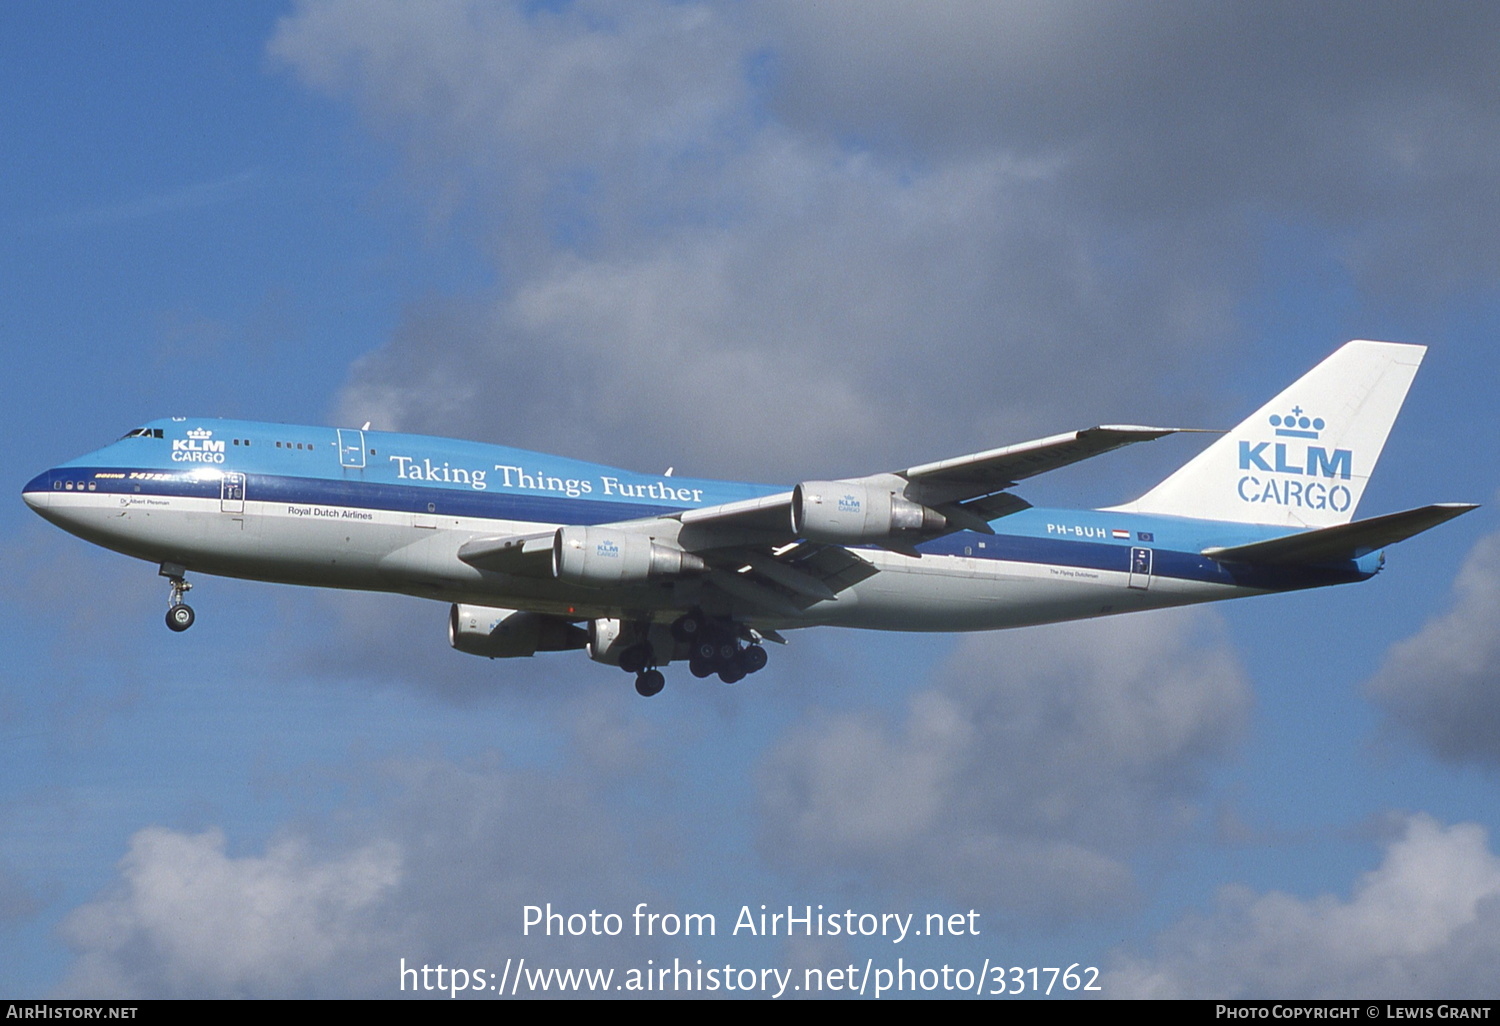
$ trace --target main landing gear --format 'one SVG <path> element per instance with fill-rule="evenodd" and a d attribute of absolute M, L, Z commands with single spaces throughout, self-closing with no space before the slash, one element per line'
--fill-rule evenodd
<path fill-rule="evenodd" d="M 732 637 L 706 638 L 695 644 L 689 664 L 690 671 L 695 677 L 706 678 L 716 673 L 724 684 L 735 684 L 748 675 L 763 668 L 769 661 L 765 651 L 759 644 L 741 645 L 739 639 Z"/>
<path fill-rule="evenodd" d="M 717 673 L 722 682 L 732 684 L 765 667 L 768 661 L 767 653 L 756 641 L 743 645 L 741 637 L 752 638 L 757 637 L 730 620 L 712 620 L 695 610 L 681 617 L 671 625 L 671 636 L 677 644 L 688 648 L 690 670 L 697 678 L 705 678 Z M 663 691 L 665 677 L 656 666 L 656 650 L 643 635 L 640 640 L 624 649 L 618 658 L 621 668 L 636 675 L 635 689 L 642 697 L 651 697 Z"/>
<path fill-rule="evenodd" d="M 695 611 L 682 616 L 672 626 L 673 636 L 679 641 L 686 642 L 690 647 L 689 669 L 692 674 L 701 679 L 717 673 L 721 681 L 727 684 L 733 684 L 765 667 L 768 661 L 767 652 L 757 643 L 742 646 L 739 626 L 730 621 L 714 622 Z"/>
<path fill-rule="evenodd" d="M 183 632 L 192 626 L 195 620 L 194 610 L 183 601 L 183 595 L 193 587 L 185 578 L 186 569 L 178 564 L 162 563 L 159 572 L 160 576 L 168 577 L 170 585 L 169 607 L 166 616 L 166 625 L 174 632 Z"/>

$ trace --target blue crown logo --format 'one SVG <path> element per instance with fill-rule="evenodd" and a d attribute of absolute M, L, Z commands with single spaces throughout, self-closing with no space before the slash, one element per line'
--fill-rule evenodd
<path fill-rule="evenodd" d="M 1290 415 L 1284 416 L 1273 414 L 1269 417 L 1269 422 L 1275 429 L 1276 436 L 1318 439 L 1320 431 L 1325 427 L 1325 421 L 1321 418 L 1309 418 L 1299 405 L 1292 408 Z"/>

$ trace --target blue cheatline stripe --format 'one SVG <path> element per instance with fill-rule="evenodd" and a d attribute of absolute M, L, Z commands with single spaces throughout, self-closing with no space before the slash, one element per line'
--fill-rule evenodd
<path fill-rule="evenodd" d="M 683 507 L 508 492 L 469 491 L 359 481 L 248 474 L 244 497 L 250 501 L 337 506 L 389 512 L 587 526 L 679 512 Z M 964 531 L 922 543 L 917 551 L 929 554 L 1129 573 L 1132 548 L 1142 546 L 1008 534 L 987 535 Z M 1153 576 L 1266 590 L 1290 590 L 1361 581 L 1371 576 L 1350 563 L 1337 566 L 1282 567 L 1219 563 L 1195 553 L 1153 547 Z M 66 467 L 49 472 L 55 481 L 73 481 L 97 492 L 219 499 L 221 486 L 217 478 L 197 479 L 184 474 L 150 469 L 92 468 Z M 39 475 L 28 487 L 45 488 L 46 475 Z M 96 478 L 96 472 L 125 477 Z M 148 476 L 131 479 L 132 472 Z"/>
<path fill-rule="evenodd" d="M 973 532 L 961 532 L 924 543 L 917 548 L 925 554 L 949 555 L 1129 573 L 1132 549 L 1140 546 L 1004 534 L 984 535 Z M 1337 567 L 1283 567 L 1241 564 L 1222 564 L 1196 553 L 1151 547 L 1154 576 L 1267 590 L 1290 590 L 1365 580 L 1371 575 L 1358 570 L 1353 563 Z"/>
<path fill-rule="evenodd" d="M 510 491 L 465 490 L 358 481 L 246 473 L 245 499 L 251 501 L 339 506 L 391 512 L 534 522 L 591 525 L 678 512 L 687 507 L 612 501 Z M 222 486 L 218 478 L 197 479 L 183 473 L 150 469 L 67 467 L 51 472 L 57 479 L 94 484 L 97 492 L 219 499 Z M 124 477 L 95 478 L 100 473 Z M 148 476 L 132 478 L 131 473 Z"/>

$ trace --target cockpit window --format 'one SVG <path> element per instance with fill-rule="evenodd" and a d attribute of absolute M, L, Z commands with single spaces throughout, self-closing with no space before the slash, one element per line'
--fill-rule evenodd
<path fill-rule="evenodd" d="M 154 429 L 145 427 L 141 427 L 132 430 L 123 436 L 121 440 L 132 438 L 157 438 L 159 439 L 164 437 L 162 429 Z"/>

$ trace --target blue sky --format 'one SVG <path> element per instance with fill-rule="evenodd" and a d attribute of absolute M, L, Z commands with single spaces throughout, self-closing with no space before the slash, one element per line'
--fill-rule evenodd
<path fill-rule="evenodd" d="M 506 957 L 621 969 L 675 956 L 794 967 L 907 956 L 924 964 L 1099 965 L 1106 994 L 1492 996 L 1499 940 L 1500 528 L 1495 521 L 1500 250 L 1500 102 L 1490 64 L 1500 21 L 1473 5 L 946 4 L 602 3 L 242 4 L 206 16 L 196 5 L 99 5 L 85 16 L 25 2 L 0 9 L 0 190 L 4 462 L 12 487 L 151 418 L 186 413 L 422 431 L 517 445 L 615 465 L 779 482 L 886 469 L 1103 422 L 1231 425 L 1350 337 L 1422 342 L 1431 348 L 1360 510 L 1370 515 L 1438 501 L 1481 501 L 1485 508 L 1391 550 L 1386 573 L 1362 586 L 971 638 L 809 631 L 737 689 L 680 681 L 643 703 L 619 671 L 567 657 L 493 664 L 449 651 L 439 605 L 200 578 L 193 631 L 169 635 L 156 570 L 61 535 L 15 501 L 1 509 L 5 650 L 0 705 L 0 991 L 17 996 L 394 996 L 399 961 L 498 968 Z M 887 912 L 980 911 L 985 933 L 904 952 L 883 942 L 521 938 L 520 907 L 545 901 L 572 909 L 734 912 L 763 903 Z M 1021 492 L 1037 505 L 1123 502 L 1189 458 L 1193 443 L 1174 438 L 1036 481 Z"/>

